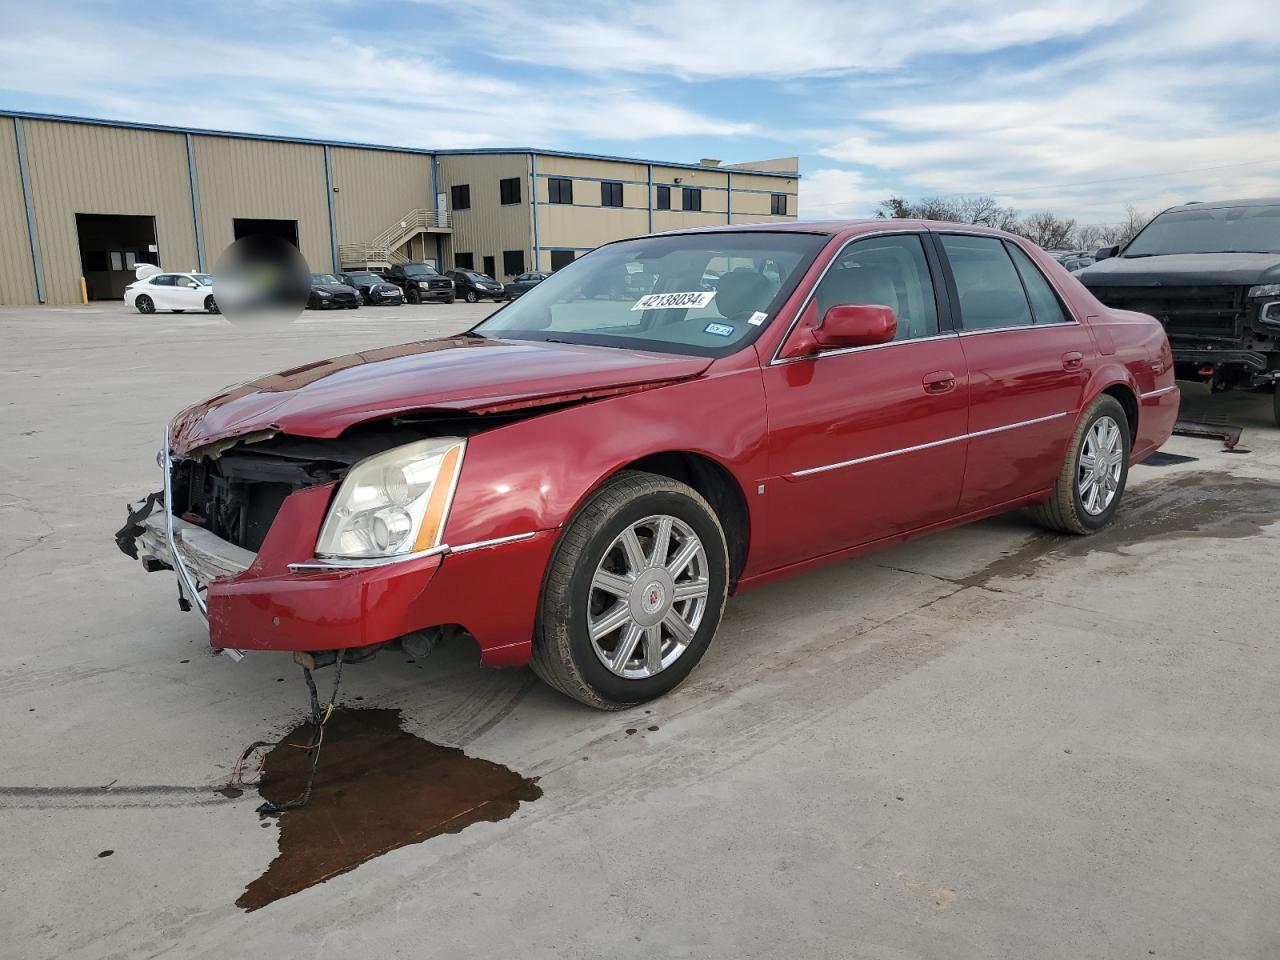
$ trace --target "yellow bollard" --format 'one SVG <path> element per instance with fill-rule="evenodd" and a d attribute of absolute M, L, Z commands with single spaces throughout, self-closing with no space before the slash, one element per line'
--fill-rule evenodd
<path fill-rule="evenodd" d="M 85 279 L 82 275 L 79 279 L 81 296 L 83 305 L 87 305 L 88 301 L 87 294 L 87 288 Z"/>

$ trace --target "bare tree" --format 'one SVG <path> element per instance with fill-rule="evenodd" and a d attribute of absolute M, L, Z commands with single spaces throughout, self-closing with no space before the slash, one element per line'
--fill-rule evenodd
<path fill-rule="evenodd" d="M 876 217 L 888 219 L 924 219 L 948 222 L 977 224 L 1007 229 L 1017 221 L 1017 212 L 1011 208 L 1001 207 L 993 197 L 984 196 L 933 196 L 914 201 L 910 201 L 900 196 L 893 196 L 881 202 L 876 213 Z"/>
<path fill-rule="evenodd" d="M 1050 211 L 1040 211 L 1020 220 L 1014 231 L 1046 250 L 1066 249 L 1072 246 L 1077 230 L 1077 222 L 1073 219 L 1061 219 Z"/>

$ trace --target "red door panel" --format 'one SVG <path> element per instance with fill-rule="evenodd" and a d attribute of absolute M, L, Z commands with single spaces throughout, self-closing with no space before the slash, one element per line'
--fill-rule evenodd
<path fill-rule="evenodd" d="M 753 555 L 768 557 L 770 569 L 816 557 L 954 516 L 964 475 L 968 387 L 964 356 L 957 336 L 951 334 L 763 366 L 769 424 L 771 480 L 766 485 L 763 529 L 753 532 Z"/>
<path fill-rule="evenodd" d="M 1014 329 L 967 332 L 959 337 L 970 374 L 969 449 L 960 512 L 964 513 L 1048 489 L 1059 471 L 1089 374 L 1096 362 L 1096 350 L 1087 330 L 1076 322 Z"/>

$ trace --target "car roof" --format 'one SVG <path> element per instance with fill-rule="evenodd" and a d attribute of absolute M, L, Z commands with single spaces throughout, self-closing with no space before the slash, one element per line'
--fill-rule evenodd
<path fill-rule="evenodd" d="M 738 224 L 695 228 L 677 229 L 656 234 L 654 236 L 669 236 L 686 234 L 758 232 L 779 233 L 802 233 L 833 236 L 852 235 L 890 230 L 914 231 L 926 230 L 988 234 L 994 236 L 1016 239 L 1012 233 L 983 225 L 918 219 L 878 218 L 814 221 L 791 221 L 783 223 Z"/>
<path fill-rule="evenodd" d="M 1188 207 L 1198 207 L 1206 209 L 1220 209 L 1269 206 L 1280 205 L 1280 197 L 1266 197 L 1216 201 L 1192 201 L 1169 208 L 1165 211 L 1184 209 Z"/>

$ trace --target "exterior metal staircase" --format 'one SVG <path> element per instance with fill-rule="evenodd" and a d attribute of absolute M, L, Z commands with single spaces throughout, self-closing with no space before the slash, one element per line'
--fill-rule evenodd
<path fill-rule="evenodd" d="M 422 208 L 410 211 L 402 219 L 388 227 L 371 240 L 361 243 L 340 244 L 338 248 L 339 260 L 343 269 L 360 267 L 368 269 L 387 268 L 394 264 L 407 262 L 409 258 L 402 250 L 414 237 L 424 233 L 449 233 L 451 229 L 448 211 Z"/>

